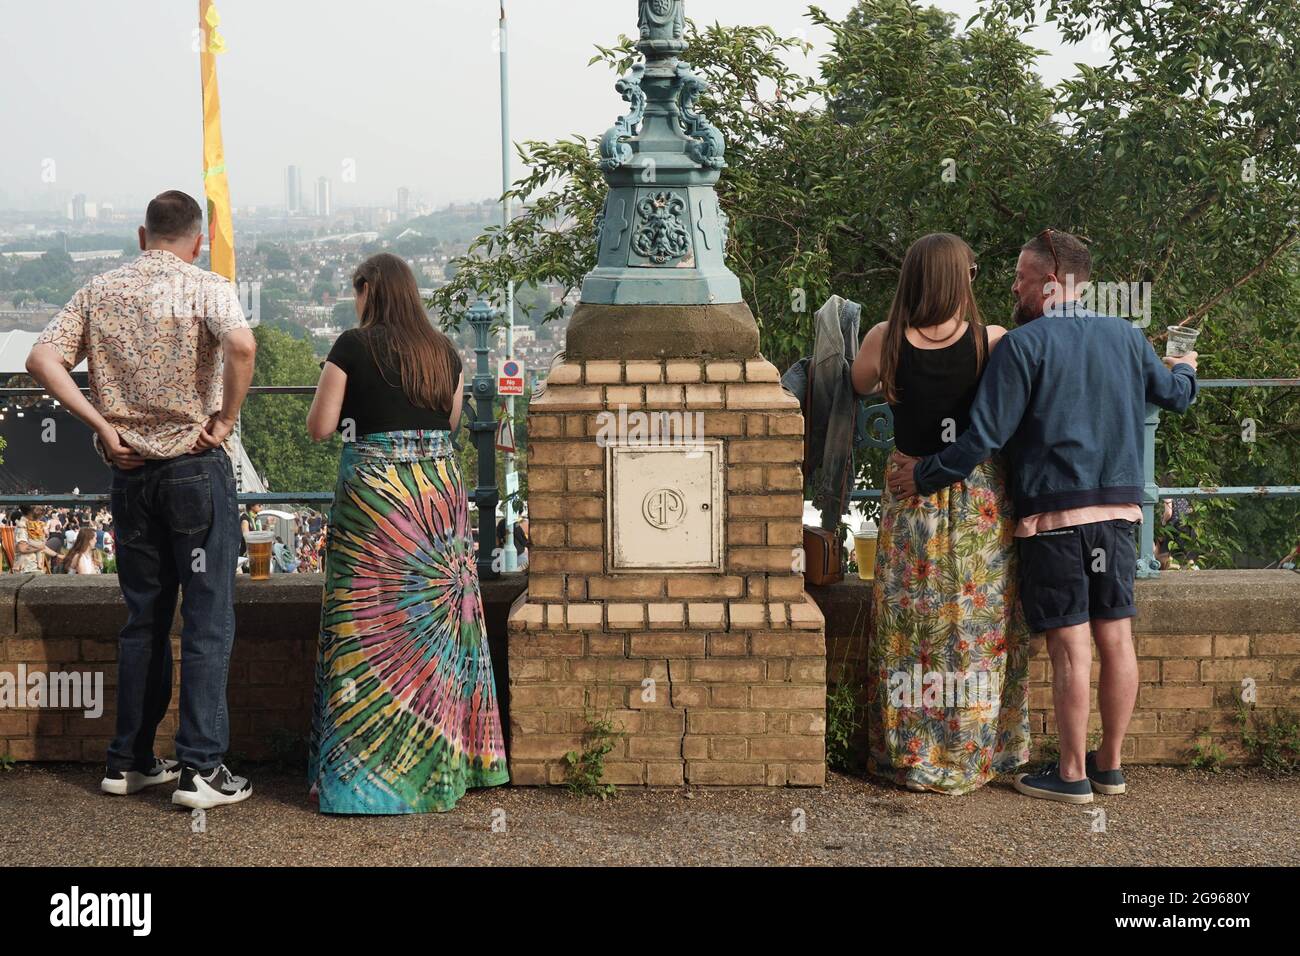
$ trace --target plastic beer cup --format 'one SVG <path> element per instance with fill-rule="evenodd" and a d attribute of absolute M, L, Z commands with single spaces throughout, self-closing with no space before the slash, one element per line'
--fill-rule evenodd
<path fill-rule="evenodd" d="M 878 530 L 873 519 L 868 519 L 863 522 L 859 530 L 854 536 L 856 562 L 860 579 L 865 580 L 874 580 L 874 573 L 877 554 Z"/>
<path fill-rule="evenodd" d="M 248 552 L 250 577 L 253 580 L 268 580 L 270 576 L 272 549 L 275 538 L 274 531 L 251 531 L 244 534 Z"/>

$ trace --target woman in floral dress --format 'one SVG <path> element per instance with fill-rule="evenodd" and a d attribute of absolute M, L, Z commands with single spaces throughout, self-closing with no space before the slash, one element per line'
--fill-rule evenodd
<path fill-rule="evenodd" d="M 874 587 L 874 623 L 868 650 L 868 771 L 909 789 L 964 794 L 1028 761 L 1029 746 L 1027 686 L 1028 634 L 1018 600 L 1013 518 L 1002 463 L 996 458 L 982 463 L 968 479 L 929 496 L 898 500 L 885 488 Z M 854 388 L 861 394 L 882 391 L 894 412 L 896 446 L 903 454 L 920 457 L 940 451 L 969 425 L 969 408 L 990 353 L 1006 330 L 982 324 L 971 286 L 978 269 L 969 246 L 953 234 L 931 234 L 920 239 L 907 251 L 889 318 L 869 331 L 853 366 Z"/>

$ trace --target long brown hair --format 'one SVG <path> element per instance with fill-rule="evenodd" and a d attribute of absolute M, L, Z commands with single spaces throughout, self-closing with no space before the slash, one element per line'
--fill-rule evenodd
<path fill-rule="evenodd" d="M 413 272 L 403 259 L 390 253 L 379 253 L 364 261 L 353 274 L 353 287 L 358 295 L 365 289 L 366 298 L 360 321 L 364 342 L 382 371 L 385 365 L 398 369 L 402 390 L 416 407 L 451 413 L 458 377 L 453 377 L 454 349 L 448 337 L 433 326 L 425 310 Z"/>
<path fill-rule="evenodd" d="M 965 241 L 951 233 L 931 233 L 915 241 L 905 253 L 896 293 L 889 311 L 880 364 L 881 389 L 887 401 L 895 405 L 901 400 L 895 381 L 907 328 L 932 328 L 943 324 L 959 313 L 974 329 L 977 372 L 983 369 L 986 358 L 981 316 L 972 289 L 972 274 L 975 264 L 974 254 Z"/>
<path fill-rule="evenodd" d="M 72 547 L 63 559 L 63 567 L 65 572 L 72 568 L 80 556 L 89 552 L 93 546 L 97 536 L 93 529 L 86 527 L 81 527 Z"/>

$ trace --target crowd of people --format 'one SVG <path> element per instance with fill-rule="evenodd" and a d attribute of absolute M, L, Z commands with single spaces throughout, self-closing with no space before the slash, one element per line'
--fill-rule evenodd
<path fill-rule="evenodd" d="M 70 574 L 111 573 L 115 571 L 115 551 L 111 512 L 106 506 L 56 507 L 32 504 L 0 512 L 0 563 L 5 573 Z M 328 514 L 303 508 L 290 513 L 294 519 L 292 545 L 279 543 L 273 569 L 280 573 L 317 573 L 323 570 Z M 268 529 L 270 522 L 258 520 L 264 505 L 252 504 L 240 515 L 241 531 Z M 246 561 L 240 560 L 240 570 L 247 572 Z"/>
<path fill-rule="evenodd" d="M 8 573 L 38 573 L 96 574 L 115 570 L 115 552 L 111 513 L 105 507 L 61 508 L 37 505 L 26 505 L 7 511 L 0 511 L 0 561 Z"/>
<path fill-rule="evenodd" d="M 28 505 L 0 513 L 0 562 L 7 573 L 59 573 L 80 574 L 113 573 L 115 566 L 111 510 L 103 506 L 75 508 Z M 287 512 L 293 519 L 292 545 L 278 540 L 272 567 L 276 573 L 322 573 L 329 521 L 328 513 L 305 508 Z M 240 513 L 240 534 L 253 530 L 274 530 L 262 503 L 252 503 Z M 526 566 L 528 543 L 526 519 L 513 527 L 520 569 Z M 497 548 L 504 547 L 504 520 L 498 521 Z M 241 546 L 239 572 L 247 573 L 246 547 Z M 35 488 L 30 494 L 41 494 Z"/>
<path fill-rule="evenodd" d="M 311 509 L 302 509 L 285 513 L 293 519 L 292 545 L 278 539 L 273 550 L 272 570 L 279 573 L 316 573 L 323 570 L 328 527 L 328 515 Z M 240 554 L 239 571 L 247 573 L 247 547 L 243 540 L 245 533 L 256 530 L 276 530 L 268 519 L 265 507 L 260 503 L 252 503 L 240 512 Z"/>

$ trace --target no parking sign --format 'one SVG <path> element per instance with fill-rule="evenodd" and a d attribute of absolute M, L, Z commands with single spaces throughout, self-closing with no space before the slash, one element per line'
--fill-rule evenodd
<path fill-rule="evenodd" d="M 525 392 L 525 382 L 523 364 L 515 359 L 503 359 L 499 365 L 498 394 L 505 396 L 522 396 Z"/>

